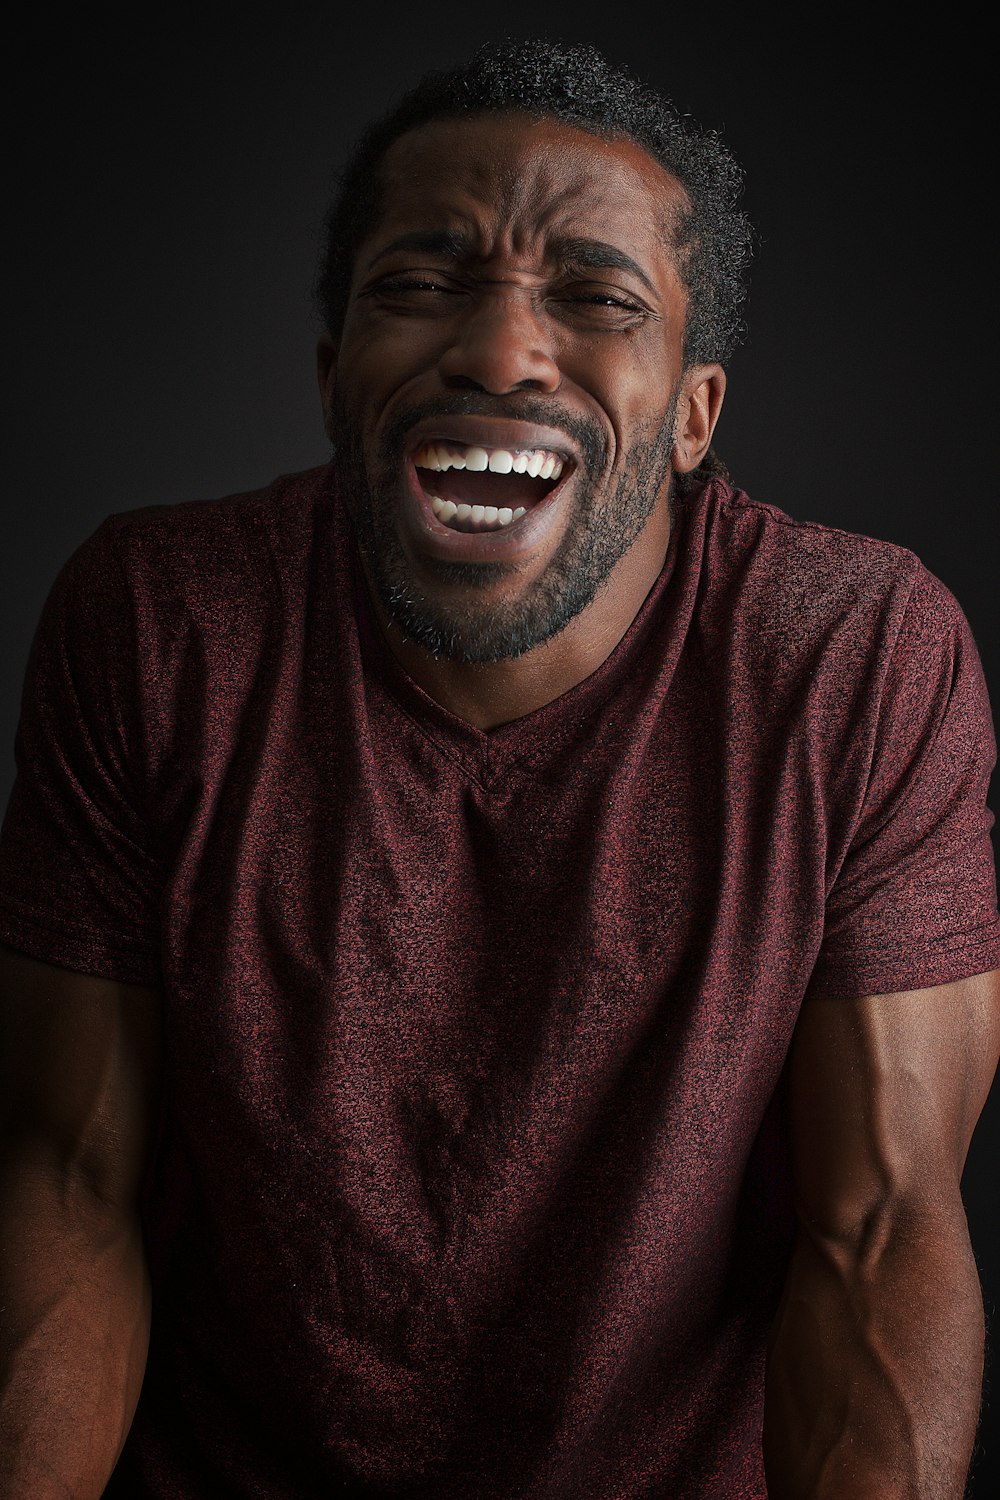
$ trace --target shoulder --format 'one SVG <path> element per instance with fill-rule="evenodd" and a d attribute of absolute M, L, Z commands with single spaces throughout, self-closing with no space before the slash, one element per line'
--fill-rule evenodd
<path fill-rule="evenodd" d="M 61 607 L 72 617 L 87 616 L 99 609 L 104 616 L 127 617 L 153 633 L 175 631 L 183 621 L 206 627 L 227 621 L 230 631 L 287 594 L 288 580 L 301 577 L 329 495 L 328 470 L 324 467 L 280 477 L 264 489 L 212 499 L 149 506 L 110 514 L 65 562 L 53 586 L 49 609 Z"/>
<path fill-rule="evenodd" d="M 704 497 L 704 567 L 706 578 L 700 622 L 709 649 L 726 657 L 753 661 L 755 674 L 775 685 L 807 675 L 840 690 L 861 679 L 884 678 L 894 657 L 909 656 L 932 645 L 939 655 L 969 631 L 956 599 L 911 550 L 899 544 L 815 522 L 797 520 L 773 504 L 752 499 L 742 491 L 719 485 Z"/>
<path fill-rule="evenodd" d="M 309 578 L 309 563 L 329 489 L 325 467 L 279 478 L 265 489 L 210 500 L 151 506 L 109 515 L 66 561 L 51 587 L 36 634 L 35 655 L 70 661 L 100 679 L 134 678 L 150 702 L 171 695 L 193 699 L 230 681 L 251 681 L 262 654 L 280 637 L 276 625 L 301 614 Z"/>
<path fill-rule="evenodd" d="M 114 552 L 125 567 L 142 568 L 144 561 L 178 578 L 219 577 L 272 552 L 276 557 L 293 550 L 308 537 L 329 494 L 329 466 L 322 466 L 299 473 L 280 476 L 267 486 L 254 491 L 234 493 L 217 499 L 203 499 L 149 506 L 108 515 L 91 540 L 96 551 Z"/>
<path fill-rule="evenodd" d="M 708 501 L 707 558 L 711 567 L 759 611 L 761 620 L 802 610 L 813 621 L 870 606 L 881 607 L 888 597 L 907 597 L 923 568 L 917 556 L 905 546 L 817 522 L 798 520 L 774 504 L 752 498 L 740 490 L 723 489 Z"/>

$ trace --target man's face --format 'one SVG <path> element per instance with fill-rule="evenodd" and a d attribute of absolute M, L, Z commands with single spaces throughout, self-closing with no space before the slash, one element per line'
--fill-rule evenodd
<path fill-rule="evenodd" d="M 672 223 L 685 198 L 678 184 L 640 148 L 628 141 L 606 142 L 558 122 L 498 115 L 431 123 L 398 139 L 384 158 L 381 217 L 358 251 L 340 347 L 327 353 L 323 393 L 343 491 L 368 576 L 386 611 L 409 637 L 438 657 L 481 663 L 516 657 L 550 639 L 589 606 L 628 549 L 663 545 L 672 470 L 673 421 L 681 375 L 686 296 L 670 250 Z"/>

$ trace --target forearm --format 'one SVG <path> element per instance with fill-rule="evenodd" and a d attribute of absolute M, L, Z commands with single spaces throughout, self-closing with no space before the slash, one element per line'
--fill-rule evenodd
<path fill-rule="evenodd" d="M 145 1366 L 149 1330 L 150 1294 L 138 1222 L 94 1208 L 83 1209 L 64 1193 L 18 1179 L 4 1181 L 0 1279 L 0 1500 L 99 1500 L 119 1454 L 133 1416 Z"/>
<path fill-rule="evenodd" d="M 764 1426 L 765 1464 L 771 1500 L 961 1500 L 975 1437 L 983 1371 L 983 1312 L 981 1291 L 961 1204 L 944 1219 L 880 1216 L 855 1243 L 834 1244 L 818 1235 L 800 1235 L 772 1338 L 768 1364 Z"/>

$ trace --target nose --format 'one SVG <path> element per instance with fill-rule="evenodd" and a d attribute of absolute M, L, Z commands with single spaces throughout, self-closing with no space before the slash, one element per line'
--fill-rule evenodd
<path fill-rule="evenodd" d="M 554 393 L 561 383 L 561 375 L 549 331 L 533 306 L 530 294 L 525 288 L 507 285 L 491 287 L 481 292 L 462 316 L 452 341 L 440 360 L 439 368 L 446 385 L 466 389 L 475 388 L 501 395 L 520 389 Z"/>

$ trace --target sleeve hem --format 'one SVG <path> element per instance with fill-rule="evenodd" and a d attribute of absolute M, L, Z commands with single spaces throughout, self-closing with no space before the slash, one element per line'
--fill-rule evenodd
<path fill-rule="evenodd" d="M 70 933 L 65 927 L 40 925 L 36 920 L 27 920 L 6 904 L 0 904 L 0 942 L 33 958 L 78 972 L 122 982 L 152 986 L 161 982 L 161 967 L 156 951 L 124 935 L 106 932 Z"/>
<path fill-rule="evenodd" d="M 916 943 L 905 951 L 899 950 L 890 958 L 880 955 L 879 959 L 822 963 L 814 970 L 806 992 L 806 998 L 854 999 L 874 995 L 928 988 L 975 976 L 1000 967 L 1000 920 L 989 927 L 957 938 L 930 951 L 920 951 Z"/>

